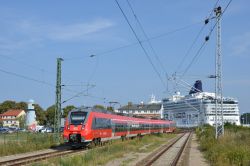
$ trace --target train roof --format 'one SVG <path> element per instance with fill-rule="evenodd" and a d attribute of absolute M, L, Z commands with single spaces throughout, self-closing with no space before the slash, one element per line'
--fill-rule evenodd
<path fill-rule="evenodd" d="M 132 116 L 127 114 L 115 113 L 108 110 L 101 109 L 99 108 L 91 107 L 81 106 L 83 107 L 76 108 L 69 112 L 76 112 L 80 111 L 85 112 L 94 112 L 108 114 L 112 115 L 116 118 L 119 119 L 123 117 L 126 117 L 130 119 L 128 120 L 141 120 L 145 121 L 152 120 L 155 122 L 162 122 L 162 119 L 149 119 L 144 117 Z M 165 120 L 163 121 L 170 122 L 169 120 Z"/>

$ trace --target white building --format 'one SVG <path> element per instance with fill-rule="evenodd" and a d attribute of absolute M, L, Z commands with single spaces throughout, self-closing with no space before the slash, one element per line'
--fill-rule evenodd
<path fill-rule="evenodd" d="M 18 109 L 11 109 L 2 114 L 0 114 L 0 121 L 2 121 L 4 127 L 19 127 L 19 124 L 22 117 L 24 122 L 25 116 L 26 114 L 24 110 Z"/>
<path fill-rule="evenodd" d="M 122 107 L 115 111 L 115 112 L 119 113 L 128 114 L 132 116 L 138 116 L 148 118 L 154 118 L 159 119 L 163 118 L 163 107 L 161 101 L 158 101 L 156 100 L 154 95 L 152 95 L 151 98 L 150 102 L 146 103 L 142 102 L 139 104 L 133 104 L 130 102 L 126 105 Z"/>

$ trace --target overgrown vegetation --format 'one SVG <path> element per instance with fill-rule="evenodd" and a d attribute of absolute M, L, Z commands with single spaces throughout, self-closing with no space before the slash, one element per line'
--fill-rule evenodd
<path fill-rule="evenodd" d="M 54 138 L 53 140 L 53 135 L 50 133 L 14 133 L 12 134 L 1 134 L 0 137 L 0 156 L 4 156 L 21 153 L 34 151 L 44 149 L 50 148 L 51 146 L 55 145 Z"/>
<path fill-rule="evenodd" d="M 249 166 L 250 164 L 250 129 L 239 126 L 233 125 L 228 123 L 226 124 L 225 125 L 225 133 L 223 137 L 220 137 L 217 141 L 215 138 L 215 129 L 212 127 L 207 125 L 200 128 L 197 128 L 196 131 L 197 136 L 200 143 L 200 148 L 205 154 L 206 159 L 208 160 L 211 165 L 218 166 L 227 166 L 231 165 L 244 166 Z"/>
<path fill-rule="evenodd" d="M 103 165 L 114 159 L 123 157 L 127 154 L 131 152 L 141 153 L 150 152 L 157 147 L 164 143 L 169 139 L 174 137 L 176 135 L 172 134 L 157 134 L 153 135 L 147 135 L 145 136 L 141 139 L 135 138 L 137 139 L 123 141 L 119 140 L 114 141 L 112 144 L 106 145 L 104 147 L 94 148 L 89 151 L 85 154 L 72 156 L 73 157 L 66 157 L 54 159 L 38 164 L 40 165 L 61 165 L 65 166 L 74 165 L 89 165 L 93 166 L 98 165 Z"/>

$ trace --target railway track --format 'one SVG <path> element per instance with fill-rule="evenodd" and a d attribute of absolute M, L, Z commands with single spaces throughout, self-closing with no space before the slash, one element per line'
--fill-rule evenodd
<path fill-rule="evenodd" d="M 185 148 L 190 138 L 191 138 L 192 132 L 187 132 L 189 133 L 184 133 L 179 137 L 174 140 L 169 144 L 167 144 L 163 146 L 156 151 L 152 153 L 148 156 L 142 160 L 137 163 L 136 166 L 162 166 L 176 166 L 178 163 L 182 154 L 183 154 Z"/>
<path fill-rule="evenodd" d="M 86 149 L 83 149 L 79 150 L 65 150 L 42 153 L 33 155 L 32 154 L 30 155 L 9 159 L 3 160 L 5 161 L 0 161 L 0 166 L 15 166 L 24 165 L 35 162 L 43 160 L 50 158 L 62 156 L 67 155 L 81 153 L 85 151 L 86 151 Z"/>
<path fill-rule="evenodd" d="M 72 150 L 66 149 L 62 149 L 60 150 L 56 150 L 47 152 L 43 152 L 35 154 L 31 154 L 20 156 L 10 157 L 3 160 L 0 160 L 0 166 L 4 165 L 5 166 L 9 166 L 26 165 L 35 162 L 51 158 L 55 157 L 59 157 L 61 156 L 77 154 L 81 153 L 82 154 L 87 152 L 89 150 L 87 149 L 82 149 Z M 187 142 L 188 139 L 186 135 L 188 134 L 184 133 L 179 137 L 175 139 L 169 144 L 166 145 L 161 148 L 160 148 L 159 152 L 155 153 L 155 155 L 148 157 L 142 161 L 136 164 L 139 166 L 146 165 L 144 166 L 154 165 L 154 163 L 161 158 L 161 156 L 172 148 L 180 141 L 186 140 L 185 142 Z M 178 161 L 179 157 L 180 157 L 185 145 L 183 145 L 180 149 L 177 156 L 170 165 L 176 165 L 176 164 Z M 164 166 L 166 165 L 165 163 Z"/>

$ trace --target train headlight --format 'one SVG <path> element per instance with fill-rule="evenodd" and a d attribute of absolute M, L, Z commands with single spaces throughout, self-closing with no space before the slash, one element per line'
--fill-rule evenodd
<path fill-rule="evenodd" d="M 70 129 L 70 125 L 68 125 L 67 127 L 68 131 Z"/>
<path fill-rule="evenodd" d="M 85 127 L 84 123 L 82 126 L 82 129 L 86 128 Z"/>

